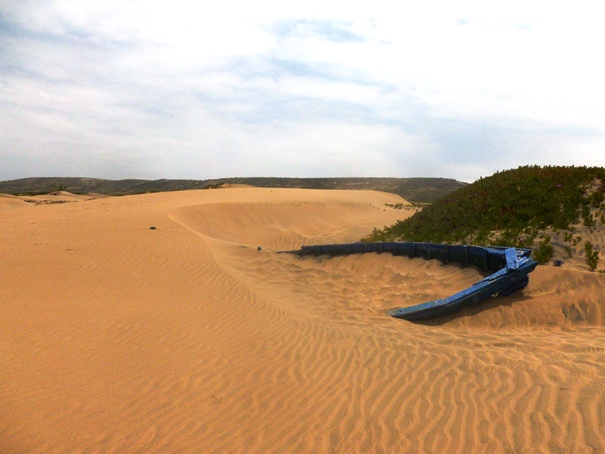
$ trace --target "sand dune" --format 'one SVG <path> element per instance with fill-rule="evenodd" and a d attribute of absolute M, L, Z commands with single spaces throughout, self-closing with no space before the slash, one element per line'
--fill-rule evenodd
<path fill-rule="evenodd" d="M 478 270 L 383 254 L 357 255 L 327 259 L 277 253 L 309 244 L 353 241 L 410 213 L 385 206 L 403 201 L 398 196 L 370 191 L 318 191 L 286 189 L 231 188 L 86 200 L 51 205 L 26 203 L 10 197 L 1 197 L 0 350 L 0 452 L 456 452 L 605 452 L 605 333 L 603 325 L 605 275 L 578 270 L 538 266 L 524 292 L 491 301 L 447 318 L 418 325 L 384 315 L 386 309 L 446 296 L 480 279 Z"/>
<path fill-rule="evenodd" d="M 0 194 L 0 212 L 7 209 L 14 208 L 22 207 L 27 205 L 27 202 L 18 197 L 6 194 Z"/>

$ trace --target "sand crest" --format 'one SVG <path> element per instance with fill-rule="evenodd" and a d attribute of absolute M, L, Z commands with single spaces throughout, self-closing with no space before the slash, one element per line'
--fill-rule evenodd
<path fill-rule="evenodd" d="M 379 253 L 332 258 L 302 258 L 277 252 L 307 244 L 349 242 L 413 213 L 387 207 L 403 201 L 399 196 L 371 191 L 320 191 L 289 189 L 228 188 L 86 200 L 82 198 L 55 204 L 35 204 L 0 196 L 0 361 L 0 452 L 263 452 L 605 452 L 605 386 L 604 275 L 580 270 L 539 267 L 531 276 L 529 288 L 508 298 L 494 299 L 446 319 L 416 324 L 387 317 L 384 310 L 446 296 L 480 279 L 478 270 Z"/>

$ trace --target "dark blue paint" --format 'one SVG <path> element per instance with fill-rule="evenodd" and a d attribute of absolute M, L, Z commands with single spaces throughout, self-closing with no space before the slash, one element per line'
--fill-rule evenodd
<path fill-rule="evenodd" d="M 303 246 L 299 251 L 288 251 L 303 256 L 334 255 L 344 255 L 360 253 L 379 253 L 386 252 L 396 255 L 405 255 L 411 258 L 420 257 L 427 259 L 438 259 L 445 263 L 458 263 L 464 266 L 473 265 L 484 271 L 493 271 L 494 273 L 477 282 L 470 287 L 447 298 L 432 301 L 409 307 L 391 309 L 386 313 L 394 317 L 410 320 L 420 320 L 438 317 L 457 311 L 463 307 L 472 305 L 491 296 L 506 296 L 527 286 L 529 279 L 528 274 L 536 268 L 538 262 L 530 258 L 531 250 L 500 247 L 487 247 L 406 242 L 372 243 L 361 243 Z"/>

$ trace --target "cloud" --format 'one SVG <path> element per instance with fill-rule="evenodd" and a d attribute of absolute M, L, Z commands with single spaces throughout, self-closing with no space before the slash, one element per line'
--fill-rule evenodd
<path fill-rule="evenodd" d="M 360 35 L 354 32 L 349 28 L 352 24 L 345 22 L 340 23 L 323 20 L 313 20 L 306 19 L 302 20 L 280 20 L 269 28 L 269 31 L 274 33 L 280 39 L 290 39 L 294 38 L 301 39 L 310 39 L 317 38 L 324 41 L 339 43 L 352 42 L 362 42 L 366 40 Z"/>
<path fill-rule="evenodd" d="M 35 175 L 83 175 L 116 178 L 131 177 L 159 178 L 163 177 L 206 178 L 226 176 L 444 176 L 470 181 L 498 170 L 531 163 L 603 165 L 605 92 L 600 88 L 605 75 L 599 61 L 599 45 L 605 35 L 591 11 L 514 2 L 495 10 L 481 2 L 432 2 L 410 5 L 395 12 L 385 1 L 362 7 L 314 2 L 294 6 L 280 2 L 201 4 L 186 2 L 126 1 L 88 3 L 57 1 L 10 1 L 0 4 L 0 135 L 4 165 L 0 166 L 0 180 Z"/>

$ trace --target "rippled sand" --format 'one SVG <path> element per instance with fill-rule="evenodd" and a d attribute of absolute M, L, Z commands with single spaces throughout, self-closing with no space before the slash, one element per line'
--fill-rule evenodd
<path fill-rule="evenodd" d="M 386 316 L 384 310 L 447 296 L 482 278 L 478 270 L 386 254 L 371 254 L 332 258 L 303 258 L 277 252 L 308 244 L 350 242 L 412 213 L 386 207 L 403 201 L 398 196 L 370 191 L 319 191 L 287 189 L 232 188 L 95 199 L 63 193 L 31 204 L 10 196 L 0 196 L 0 452 L 220 452 L 388 452 L 605 452 L 605 275 L 577 269 L 538 267 L 525 290 L 505 298 L 495 298 L 448 318 L 416 324 Z"/>

